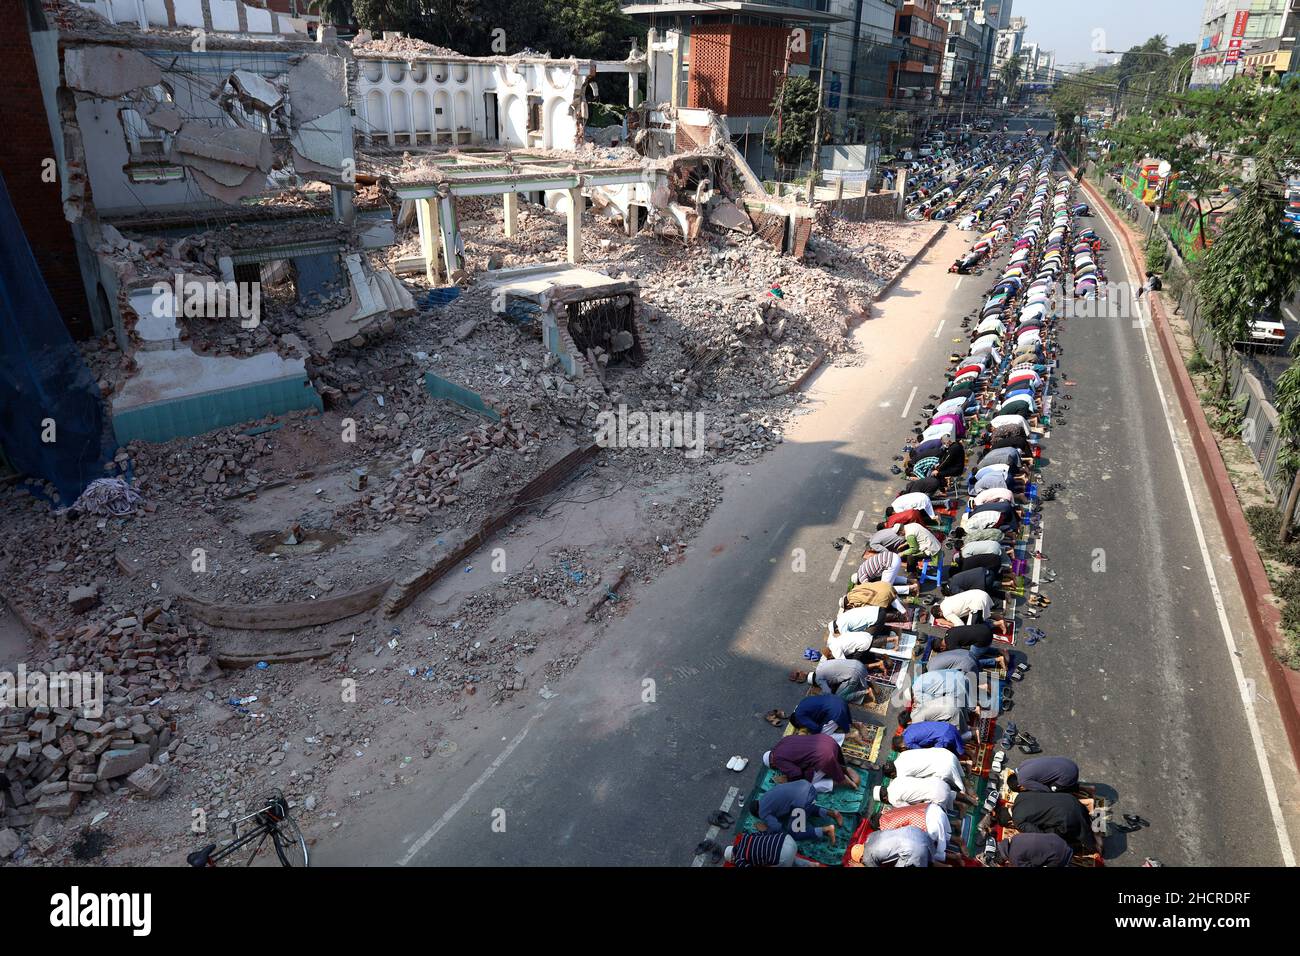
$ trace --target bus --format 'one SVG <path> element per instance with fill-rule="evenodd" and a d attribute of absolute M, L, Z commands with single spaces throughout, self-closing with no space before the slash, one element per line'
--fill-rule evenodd
<path fill-rule="evenodd" d="M 1161 178 L 1158 168 L 1159 161 L 1147 160 L 1138 165 L 1125 168 L 1122 174 L 1122 185 L 1124 190 L 1136 200 L 1153 209 L 1160 194 Z M 1162 213 L 1171 211 L 1173 207 L 1173 197 L 1175 176 L 1171 176 L 1166 186 L 1161 206 Z"/>

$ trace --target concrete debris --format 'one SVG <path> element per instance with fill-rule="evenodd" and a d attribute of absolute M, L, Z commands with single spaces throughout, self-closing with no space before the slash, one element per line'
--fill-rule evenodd
<path fill-rule="evenodd" d="M 141 88 L 155 86 L 163 81 L 162 71 L 155 61 L 139 51 L 103 45 L 72 47 L 66 51 L 64 58 L 64 80 L 69 87 L 106 99 L 112 99 Z"/>
<path fill-rule="evenodd" d="M 229 79 L 230 84 L 248 105 L 263 112 L 269 112 L 280 105 L 284 98 L 284 91 L 276 84 L 257 73 L 241 69 L 233 72 Z"/>
<path fill-rule="evenodd" d="M 315 54 L 310 54 L 300 58 L 289 70 L 286 81 L 293 120 L 294 124 L 300 127 L 316 120 L 328 113 L 347 106 L 345 77 L 342 58 Z"/>
<path fill-rule="evenodd" d="M 81 803 L 110 795 L 132 775 L 133 789 L 157 797 L 165 785 L 138 771 L 159 760 L 179 744 L 173 712 L 157 703 L 163 694 L 198 686 L 183 675 L 188 657 L 206 650 L 207 639 L 190 632 L 171 611 L 157 605 L 132 612 L 116 607 L 94 624 L 81 625 L 48 645 L 48 658 L 28 664 L 24 686 L 14 690 L 29 694 L 31 680 L 45 680 L 45 674 L 102 674 L 102 686 L 77 688 L 84 707 L 26 706 L 7 708 L 0 716 L 0 769 L 6 781 L 5 799 L 0 802 L 0 827 L 21 829 L 32 826 L 39 815 L 63 819 L 73 814 Z"/>

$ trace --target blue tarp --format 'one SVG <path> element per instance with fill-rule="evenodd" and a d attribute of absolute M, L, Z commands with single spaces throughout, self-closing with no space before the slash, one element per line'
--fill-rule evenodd
<path fill-rule="evenodd" d="M 63 506 L 71 505 L 90 481 L 106 476 L 104 465 L 115 451 L 106 423 L 106 414 L 95 378 L 82 359 L 47 288 L 0 175 L 0 443 L 10 464 L 27 478 L 48 480 L 57 488 Z M 54 441 L 44 441 L 52 421 Z"/>

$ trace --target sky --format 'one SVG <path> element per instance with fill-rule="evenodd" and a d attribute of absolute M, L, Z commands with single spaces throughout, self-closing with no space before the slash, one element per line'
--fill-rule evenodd
<path fill-rule="evenodd" d="M 1024 41 L 1038 43 L 1041 49 L 1055 50 L 1057 65 L 1081 62 L 1091 65 L 1102 57 L 1093 48 L 1124 50 L 1140 44 L 1154 34 L 1165 33 L 1171 45 L 1199 40 L 1200 20 L 1204 5 L 1202 0 L 1035 0 L 1012 0 L 1011 16 L 1024 16 L 1028 22 Z"/>

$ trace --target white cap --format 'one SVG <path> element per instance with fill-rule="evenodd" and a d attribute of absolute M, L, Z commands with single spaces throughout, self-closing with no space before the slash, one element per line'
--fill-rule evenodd
<path fill-rule="evenodd" d="M 725 861 L 730 862 L 733 860 L 734 850 L 734 846 L 728 846 L 724 849 L 723 856 Z"/>
<path fill-rule="evenodd" d="M 882 798 L 881 797 L 882 785 L 877 785 L 873 787 L 872 795 L 874 799 L 879 802 Z"/>
<path fill-rule="evenodd" d="M 770 768 L 770 757 L 771 751 L 769 750 L 763 754 L 762 758 L 764 765 Z"/>

